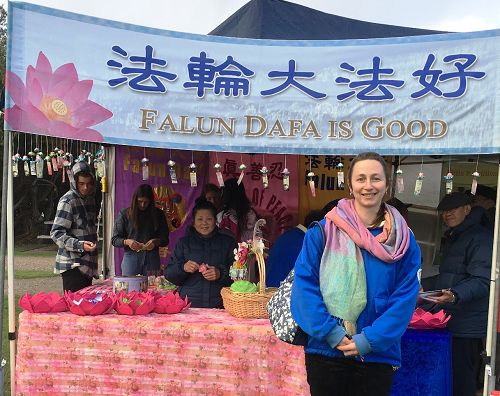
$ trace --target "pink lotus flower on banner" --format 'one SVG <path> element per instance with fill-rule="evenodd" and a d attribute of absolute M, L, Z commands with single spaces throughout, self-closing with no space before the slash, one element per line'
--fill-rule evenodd
<path fill-rule="evenodd" d="M 48 313 L 63 312 L 68 310 L 68 307 L 64 298 L 60 296 L 57 292 L 51 292 L 49 293 L 41 292 L 33 295 L 33 296 L 27 293 L 20 298 L 19 305 L 22 309 L 26 310 L 32 313 Z"/>
<path fill-rule="evenodd" d="M 117 298 L 115 307 L 115 311 L 119 314 L 124 315 L 146 315 L 152 312 L 155 306 L 155 298 L 153 293 L 149 292 L 141 292 L 139 293 L 134 291 L 129 293 L 121 292 L 117 293 L 116 298 Z"/>
<path fill-rule="evenodd" d="M 73 293 L 66 290 L 64 297 L 71 312 L 77 315 L 83 316 L 90 315 L 94 316 L 104 314 L 114 308 L 116 300 L 116 296 L 112 294 L 97 292 L 87 292 L 81 293 L 77 292 Z"/>
<path fill-rule="evenodd" d="M 102 142 L 104 137 L 97 131 L 88 127 L 101 123 L 113 116 L 111 112 L 100 105 L 88 99 L 93 85 L 93 80 L 79 80 L 75 65 L 71 63 L 64 64 L 53 71 L 50 62 L 44 54 L 40 51 L 35 68 L 29 64 L 26 73 L 26 86 L 19 76 L 7 70 L 6 77 L 6 88 L 15 105 L 5 110 L 5 120 L 13 130 L 46 134 L 52 136 Z"/>
<path fill-rule="evenodd" d="M 155 297 L 155 305 L 154 312 L 161 314 L 173 314 L 181 312 L 181 311 L 190 308 L 191 304 L 188 300 L 187 296 L 183 300 L 177 293 L 169 292 L 164 295 L 157 294 Z"/>
<path fill-rule="evenodd" d="M 444 328 L 451 317 L 450 315 L 445 314 L 444 310 L 440 310 L 440 311 L 434 314 L 426 311 L 421 308 L 416 308 L 414 312 L 413 316 L 410 322 L 409 327 L 416 329 L 423 329 Z"/>

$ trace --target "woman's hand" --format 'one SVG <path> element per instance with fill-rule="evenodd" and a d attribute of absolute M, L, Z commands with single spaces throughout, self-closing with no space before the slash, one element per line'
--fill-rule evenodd
<path fill-rule="evenodd" d="M 149 251 L 153 250 L 156 246 L 156 240 L 154 239 L 152 239 L 150 240 L 144 244 L 144 248 L 142 249 Z"/>
<path fill-rule="evenodd" d="M 125 239 L 125 244 L 132 250 L 138 252 L 144 249 L 144 244 L 136 241 L 132 239 L 127 239 L 126 241 Z"/>
<path fill-rule="evenodd" d="M 195 261 L 188 260 L 184 265 L 183 267 L 184 271 L 189 273 L 193 273 L 199 270 L 199 266 L 198 263 L 194 262 Z"/>
<path fill-rule="evenodd" d="M 206 267 L 207 267 L 205 271 L 202 274 L 205 279 L 209 281 L 215 281 L 219 279 L 220 277 L 220 272 L 218 268 L 207 264 Z"/>
<path fill-rule="evenodd" d="M 359 355 L 355 342 L 353 340 L 346 337 L 343 337 L 343 338 L 337 346 L 337 349 L 344 353 L 344 356 L 354 356 Z"/>
<path fill-rule="evenodd" d="M 455 295 L 451 291 L 447 289 L 443 289 L 442 291 L 442 295 L 430 298 L 428 299 L 431 300 L 437 304 L 441 305 L 446 304 L 453 304 L 455 301 Z"/>

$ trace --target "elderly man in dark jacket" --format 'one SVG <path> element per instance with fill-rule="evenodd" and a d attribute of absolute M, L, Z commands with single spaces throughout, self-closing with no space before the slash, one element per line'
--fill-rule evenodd
<path fill-rule="evenodd" d="M 452 355 L 453 371 L 453 395 L 474 396 L 476 391 L 476 376 L 481 363 L 482 339 L 486 334 L 488 310 L 489 287 L 492 253 L 492 233 L 480 224 L 483 213 L 483 208 L 471 208 L 471 197 L 463 193 L 456 192 L 445 196 L 439 204 L 438 209 L 442 214 L 443 221 L 449 228 L 445 234 L 445 241 L 442 250 L 442 259 L 439 269 L 439 275 L 421 280 L 425 290 L 438 289 L 444 290 L 442 296 L 436 298 L 437 303 L 443 305 L 444 310 L 452 316 L 447 326 L 453 337 Z"/>

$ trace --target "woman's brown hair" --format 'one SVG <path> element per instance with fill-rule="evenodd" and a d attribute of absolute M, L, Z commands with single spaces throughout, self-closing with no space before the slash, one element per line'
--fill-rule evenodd
<path fill-rule="evenodd" d="M 141 224 L 147 224 L 149 221 L 153 226 L 155 231 L 158 227 L 158 220 L 154 214 L 155 201 L 152 187 L 148 184 L 140 184 L 134 192 L 128 212 L 129 221 L 133 224 L 133 226 L 137 231 Z M 140 211 L 138 204 L 138 198 L 145 198 L 149 199 L 150 203 L 148 207 L 144 211 Z"/>

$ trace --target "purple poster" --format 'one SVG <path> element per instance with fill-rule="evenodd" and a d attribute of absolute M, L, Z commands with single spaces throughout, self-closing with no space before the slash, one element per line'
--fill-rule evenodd
<path fill-rule="evenodd" d="M 155 205 L 164 211 L 170 231 L 169 244 L 168 249 L 160 249 L 162 265 L 166 265 L 169 257 L 178 239 L 184 235 L 187 227 L 191 224 L 191 212 L 196 198 L 200 195 L 206 181 L 208 158 L 208 153 L 163 149 L 147 149 L 135 147 L 117 146 L 116 151 L 115 178 L 115 218 L 120 210 L 130 206 L 131 199 L 136 188 L 141 184 L 146 183 L 152 185 L 155 195 Z M 123 249 L 115 247 L 115 273 L 121 276 L 121 263 L 123 255 Z M 192 186 L 190 174 L 190 165 L 193 161 L 196 166 L 196 187 Z M 149 160 L 147 167 L 148 178 L 143 181 L 143 165 L 140 161 L 145 157 Z M 169 166 L 169 161 L 175 162 L 175 166 Z M 175 171 L 175 177 L 172 173 L 172 167 Z"/>

